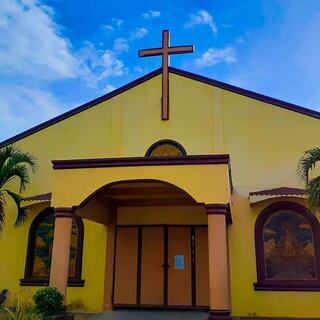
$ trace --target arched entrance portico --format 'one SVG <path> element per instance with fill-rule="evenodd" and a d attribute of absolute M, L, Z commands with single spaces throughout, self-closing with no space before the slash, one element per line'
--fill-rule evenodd
<path fill-rule="evenodd" d="M 230 218 L 229 206 L 230 192 L 228 159 L 221 160 L 216 156 L 206 157 L 205 162 L 200 157 L 188 156 L 183 158 L 167 158 L 156 161 L 136 158 L 128 158 L 126 165 L 123 158 L 116 166 L 114 159 L 79 160 L 73 161 L 54 162 L 55 174 L 53 200 L 57 219 L 54 240 L 51 275 L 51 284 L 57 287 L 66 295 L 66 280 L 65 275 L 68 268 L 68 245 L 70 229 L 70 218 L 75 214 L 107 225 L 108 231 L 106 262 L 105 306 L 109 307 L 144 307 L 187 308 L 210 307 L 210 318 L 229 317 L 230 312 L 226 231 L 226 225 Z"/>

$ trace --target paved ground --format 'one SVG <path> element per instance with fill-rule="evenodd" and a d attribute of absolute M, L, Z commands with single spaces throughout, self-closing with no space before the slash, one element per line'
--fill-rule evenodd
<path fill-rule="evenodd" d="M 179 311 L 173 312 L 175 311 L 140 311 L 132 310 L 128 311 L 118 310 L 106 312 L 94 315 L 88 319 L 91 320 L 183 320 L 206 320 L 208 316 L 208 312 Z"/>

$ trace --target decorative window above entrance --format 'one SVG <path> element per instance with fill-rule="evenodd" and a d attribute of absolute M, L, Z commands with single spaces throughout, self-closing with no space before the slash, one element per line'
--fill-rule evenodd
<path fill-rule="evenodd" d="M 21 285 L 48 285 L 49 283 L 52 250 L 54 229 L 54 215 L 53 208 L 46 208 L 34 219 L 30 227 L 25 272 L 25 277 L 20 282 Z M 82 286 L 84 282 L 81 278 L 82 250 L 83 246 L 83 223 L 81 217 L 76 217 L 72 224 L 72 229 L 70 253 L 69 268 L 69 277 L 68 286 Z"/>
<path fill-rule="evenodd" d="M 157 142 L 151 145 L 149 149 L 148 149 L 146 153 L 146 157 L 152 157 L 171 156 L 186 156 L 187 154 L 185 150 L 182 145 L 175 141 L 169 139 L 165 139 Z"/>
<path fill-rule="evenodd" d="M 257 271 L 258 281 L 255 285 L 255 290 L 261 290 L 320 290 L 319 259 L 320 258 L 318 241 L 319 237 L 319 225 L 315 217 L 303 206 L 292 202 L 279 202 L 269 206 L 263 210 L 257 220 L 255 228 Z"/>

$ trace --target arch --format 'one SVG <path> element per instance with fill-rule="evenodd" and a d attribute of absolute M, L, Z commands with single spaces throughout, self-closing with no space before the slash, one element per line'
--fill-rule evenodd
<path fill-rule="evenodd" d="M 256 290 L 292 291 L 299 291 L 320 290 L 320 249 L 317 239 L 319 239 L 319 223 L 313 214 L 305 207 L 298 203 L 287 201 L 281 201 L 271 204 L 263 209 L 256 220 L 254 233 L 255 237 L 256 260 L 257 274 L 257 283 L 254 284 Z M 285 267 L 295 266 L 294 270 L 290 269 L 291 274 Z M 309 266 L 305 269 L 301 266 Z"/>
<path fill-rule="evenodd" d="M 181 144 L 176 141 L 169 139 L 163 139 L 154 143 L 150 146 L 146 152 L 145 157 L 150 157 L 155 156 L 157 155 L 152 155 L 156 150 L 162 146 L 171 146 L 176 149 L 177 153 L 181 153 L 173 156 L 186 156 L 187 154 L 186 150 L 185 149 Z"/>
<path fill-rule="evenodd" d="M 83 207 L 93 198 L 99 193 L 115 185 L 133 183 L 131 184 L 138 183 L 160 183 L 167 186 L 173 187 L 173 188 L 178 190 L 184 195 L 191 199 L 194 204 L 198 204 L 198 202 L 187 192 L 181 188 L 173 184 L 166 181 L 155 179 L 133 179 L 129 180 L 124 180 L 114 181 L 103 186 L 99 188 L 92 193 L 86 198 L 77 206 L 74 208 L 79 209 Z"/>
<path fill-rule="evenodd" d="M 20 280 L 20 284 L 24 286 L 38 286 L 36 285 L 43 286 L 49 285 L 49 271 L 48 275 L 40 276 L 34 274 L 34 267 L 36 252 L 37 231 L 42 222 L 43 222 L 52 215 L 52 232 L 50 235 L 53 243 L 54 217 L 54 210 L 52 207 L 48 207 L 43 210 L 35 217 L 30 225 L 29 232 L 26 258 L 25 267 L 24 278 Z M 82 268 L 83 243 L 84 235 L 84 225 L 82 219 L 76 216 L 74 218 L 74 227 L 75 225 L 77 230 L 76 239 L 76 245 L 74 261 L 75 265 L 73 274 L 69 276 L 68 285 L 71 286 L 83 286 L 85 280 L 81 280 Z M 50 270 L 50 267 L 47 268 Z"/>

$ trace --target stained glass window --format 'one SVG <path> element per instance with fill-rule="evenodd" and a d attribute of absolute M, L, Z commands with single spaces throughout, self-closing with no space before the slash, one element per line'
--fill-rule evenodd
<path fill-rule="evenodd" d="M 172 156 L 182 156 L 186 155 L 186 152 L 184 148 L 178 143 L 172 140 L 161 140 L 152 145 L 148 150 L 146 154 L 146 156 L 151 157 Z"/>
<path fill-rule="evenodd" d="M 280 201 L 267 206 L 260 214 L 256 221 L 255 230 L 256 251 L 257 265 L 257 281 L 254 285 L 256 290 L 320 290 L 319 253 L 319 246 L 316 239 L 319 239 L 320 229 L 319 223 L 313 214 L 303 206 L 297 203 L 286 201 Z"/>
<path fill-rule="evenodd" d="M 280 280 L 296 279 L 305 280 L 316 279 L 316 274 L 315 255 L 313 233 L 310 224 L 307 219 L 297 212 L 290 210 L 282 210 L 275 213 L 268 218 L 264 226 L 263 232 L 264 250 L 264 255 L 266 270 L 266 279 L 282 279 Z"/>
<path fill-rule="evenodd" d="M 26 270 L 25 273 L 25 279 L 22 279 L 22 284 L 27 285 L 32 284 L 32 280 L 36 280 L 38 284 L 41 279 L 49 279 L 51 263 L 54 229 L 54 214 L 52 208 L 47 208 L 36 217 L 31 225 L 30 230 L 28 249 Z M 69 271 L 69 279 L 81 279 L 82 242 L 83 240 L 83 224 L 81 218 L 77 217 L 72 221 L 72 229 L 70 250 Z"/>

